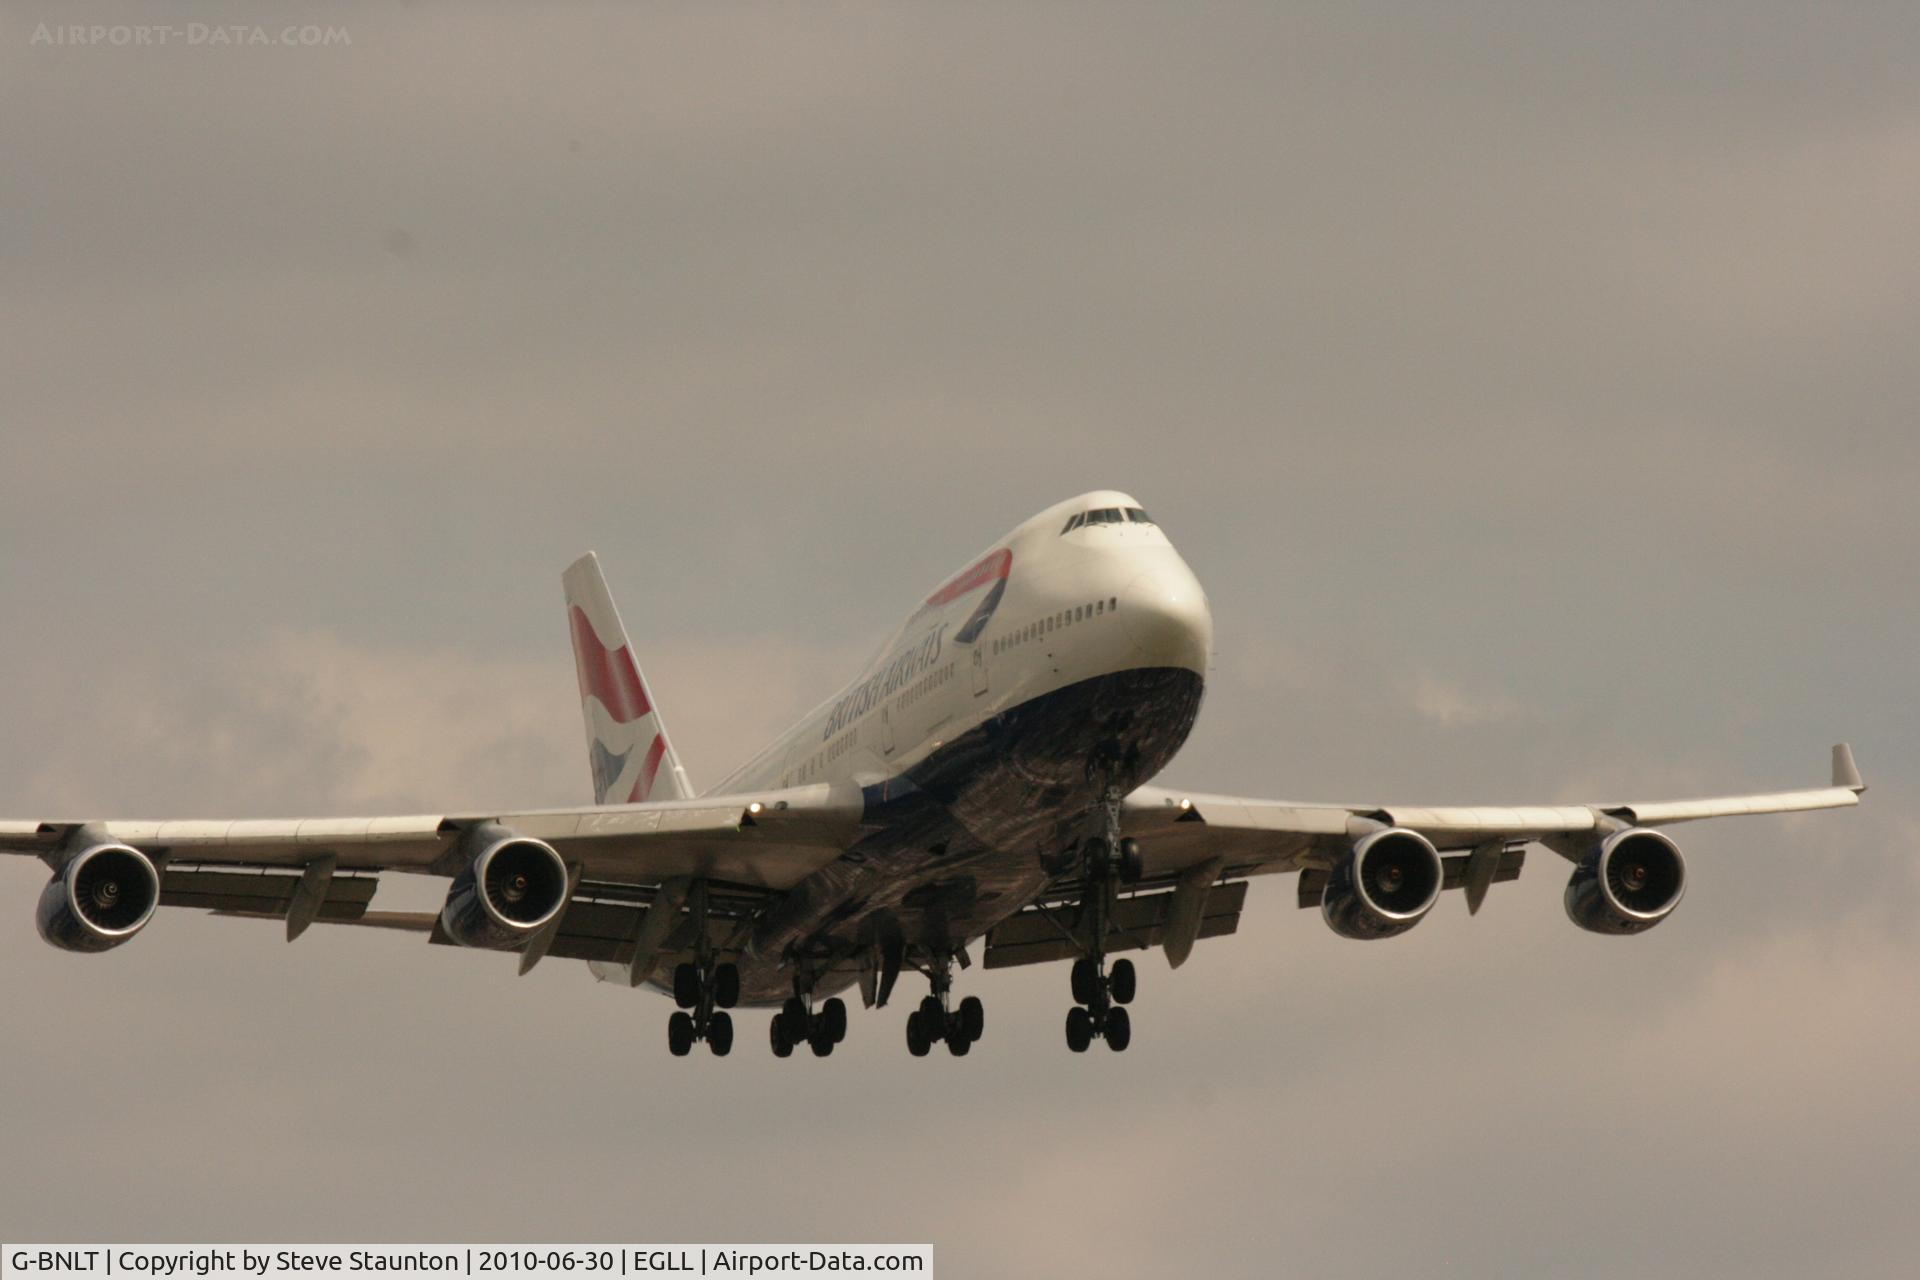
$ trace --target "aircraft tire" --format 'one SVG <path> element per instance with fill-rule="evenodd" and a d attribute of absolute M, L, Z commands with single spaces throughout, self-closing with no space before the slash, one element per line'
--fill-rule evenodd
<path fill-rule="evenodd" d="M 670 1017 L 668 1025 L 668 1037 L 670 1053 L 677 1057 L 685 1057 L 690 1053 L 695 1037 L 695 1030 L 691 1016 L 684 1011 L 677 1011 Z"/>
<path fill-rule="evenodd" d="M 700 1001 L 700 987 L 698 970 L 692 963 L 684 962 L 676 965 L 673 975 L 673 991 L 676 1004 L 682 1009 L 693 1009 Z"/>
<path fill-rule="evenodd" d="M 967 1039 L 971 1042 L 977 1041 L 981 1038 L 984 1027 L 984 1005 L 978 996 L 968 996 L 961 1002 L 958 1012 L 958 1021 Z"/>
<path fill-rule="evenodd" d="M 1129 1045 L 1131 1038 L 1130 1017 L 1127 1010 L 1122 1007 L 1116 1007 L 1109 1012 L 1104 1034 L 1109 1048 L 1115 1052 L 1124 1052 Z"/>

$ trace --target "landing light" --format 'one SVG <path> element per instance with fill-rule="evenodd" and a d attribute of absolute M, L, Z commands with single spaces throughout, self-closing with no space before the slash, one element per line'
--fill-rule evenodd
<path fill-rule="evenodd" d="M 760 814 L 763 810 L 763 806 L 761 802 L 755 801 L 748 804 L 747 808 L 748 814 Z"/>
<path fill-rule="evenodd" d="M 1178 807 L 1183 811 L 1191 810 L 1192 806 L 1192 801 L 1188 798 L 1182 798 L 1179 802 Z"/>

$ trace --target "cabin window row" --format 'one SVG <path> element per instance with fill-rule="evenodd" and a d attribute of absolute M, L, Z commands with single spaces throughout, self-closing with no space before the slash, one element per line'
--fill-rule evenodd
<path fill-rule="evenodd" d="M 1074 624 L 1117 612 L 1118 605 L 1117 596 L 1060 611 L 1055 614 L 1028 624 L 994 641 L 992 652 L 998 654 L 1009 651 L 1016 646 L 1042 638 L 1055 631 Z"/>
<path fill-rule="evenodd" d="M 836 740 L 791 771 L 783 785 L 809 781 L 819 775 L 827 765 L 851 750 L 857 740 L 857 734 L 844 730 Z M 899 705 L 905 707 L 952 678 L 954 664 L 950 662 L 934 669 L 896 696 Z"/>
<path fill-rule="evenodd" d="M 935 669 L 912 684 L 898 696 L 901 707 L 909 706 L 949 679 L 953 665 L 949 663 Z"/>

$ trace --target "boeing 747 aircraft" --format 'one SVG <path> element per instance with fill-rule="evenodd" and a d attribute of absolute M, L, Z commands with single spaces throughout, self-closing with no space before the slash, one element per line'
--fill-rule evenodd
<path fill-rule="evenodd" d="M 828 1056 L 847 1033 L 846 990 L 871 1009 L 887 1005 L 903 972 L 925 977 L 929 990 L 904 1021 L 909 1052 L 965 1055 L 984 1033 L 982 1000 L 954 997 L 956 970 L 1070 961 L 1069 1048 L 1127 1048 L 1137 973 L 1123 952 L 1158 947 L 1176 969 L 1199 940 L 1234 933 L 1252 877 L 1293 872 L 1299 900 L 1342 937 L 1379 941 L 1411 930 L 1454 888 L 1476 912 L 1492 884 L 1517 878 L 1530 845 L 1540 844 L 1571 863 L 1564 908 L 1578 927 L 1611 936 L 1641 933 L 1671 915 L 1686 888 L 1686 862 L 1665 828 L 1688 820 L 1851 806 L 1864 788 L 1846 744 L 1834 746 L 1829 787 L 1702 800 L 1498 807 L 1302 803 L 1175 791 L 1149 785 L 1183 745 L 1200 707 L 1213 628 L 1205 592 L 1165 534 L 1128 494 L 1101 490 L 1053 506 L 1019 525 L 923 598 L 857 677 L 712 790 L 697 792 L 676 752 L 593 555 L 568 568 L 563 583 L 585 721 L 594 804 L 561 810 L 259 821 L 0 821 L 0 851 L 37 855 L 54 871 L 37 906 L 40 935 L 67 951 L 104 952 L 138 935 L 161 905 L 284 920 L 290 941 L 316 923 L 417 932 L 434 944 L 518 953 L 521 974 L 548 956 L 585 960 L 599 978 L 671 992 L 670 1052 L 730 1052 L 735 1006 L 769 1006 L 772 1053 Z M 438 913 L 369 910 L 382 873 L 428 874 L 451 882 Z"/>

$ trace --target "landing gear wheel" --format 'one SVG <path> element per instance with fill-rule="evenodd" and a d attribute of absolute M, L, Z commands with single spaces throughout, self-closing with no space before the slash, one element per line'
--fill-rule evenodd
<path fill-rule="evenodd" d="M 906 1038 L 909 1051 L 912 1056 L 919 1057 L 927 1056 L 931 1047 L 931 1038 L 927 1035 L 919 1011 L 909 1014 L 906 1025 Z"/>
<path fill-rule="evenodd" d="M 1114 962 L 1109 973 L 1109 994 L 1115 1003 L 1125 1005 L 1131 1003 L 1137 992 L 1137 979 L 1134 965 L 1130 960 L 1121 959 Z"/>
<path fill-rule="evenodd" d="M 984 1007 L 978 996 L 969 996 L 962 1000 L 958 1012 L 958 1022 L 969 1042 L 978 1041 L 982 1036 L 984 1025 Z"/>
<path fill-rule="evenodd" d="M 713 974 L 714 999 L 716 1006 L 722 1009 L 731 1009 L 738 1003 L 740 992 L 740 978 L 737 966 L 727 962 L 716 967 Z"/>
<path fill-rule="evenodd" d="M 776 1013 L 769 1023 L 770 1046 L 775 1057 L 784 1059 L 791 1056 L 794 1048 L 794 1041 L 787 1036 L 783 1014 Z"/>
<path fill-rule="evenodd" d="M 965 1034 L 959 1022 L 955 1019 L 947 1034 L 946 1043 L 951 1055 L 955 1057 L 965 1056 L 970 1050 L 972 1042 Z"/>
<path fill-rule="evenodd" d="M 822 1058 L 830 1055 L 835 1045 L 834 1040 L 827 1034 L 824 1026 L 818 1025 L 811 1031 L 808 1041 L 814 1056 Z"/>
<path fill-rule="evenodd" d="M 947 1014 L 938 997 L 929 994 L 920 1002 L 919 1013 L 923 1027 L 931 1040 L 943 1039 L 946 1033 Z"/>
<path fill-rule="evenodd" d="M 695 1039 L 695 1030 L 692 1017 L 684 1011 L 677 1011 L 670 1017 L 668 1027 L 668 1037 L 670 1053 L 677 1057 L 683 1057 L 689 1054 Z"/>
<path fill-rule="evenodd" d="M 847 1031 L 847 1013 L 844 1001 L 836 997 L 827 1000 L 822 1006 L 820 1017 L 826 1032 L 834 1044 L 844 1041 Z"/>
<path fill-rule="evenodd" d="M 1098 965 L 1093 959 L 1084 957 L 1075 961 L 1071 970 L 1071 987 L 1073 996 L 1077 1004 L 1091 1006 L 1097 999 L 1100 978 Z"/>
<path fill-rule="evenodd" d="M 717 1057 L 724 1057 L 730 1052 L 734 1038 L 734 1029 L 730 1015 L 724 1011 L 716 1011 L 710 1017 L 707 1029 L 707 1040 L 712 1054 Z"/>
<path fill-rule="evenodd" d="M 806 1038 L 809 1016 L 805 1003 L 797 997 L 790 997 L 782 1004 L 781 1015 L 789 1038 L 796 1044 Z"/>
<path fill-rule="evenodd" d="M 1138 841 L 1132 838 L 1123 838 L 1119 843 L 1118 869 L 1121 880 L 1126 883 L 1137 883 L 1144 875 L 1144 861 Z"/>
<path fill-rule="evenodd" d="M 1130 1018 L 1127 1009 L 1117 1006 L 1109 1012 L 1104 1030 L 1104 1035 L 1109 1048 L 1115 1052 L 1122 1052 L 1129 1046 L 1131 1037 Z"/>
<path fill-rule="evenodd" d="M 676 965 L 673 975 L 673 991 L 676 1004 L 682 1009 L 691 1009 L 697 1006 L 700 1000 L 700 983 L 698 970 L 694 964 L 684 962 Z"/>
<path fill-rule="evenodd" d="M 1076 1006 L 1068 1012 L 1066 1020 L 1066 1035 L 1068 1046 L 1074 1053 L 1084 1053 L 1091 1043 L 1093 1033 L 1092 1018 L 1087 1009 L 1081 1006 Z"/>

